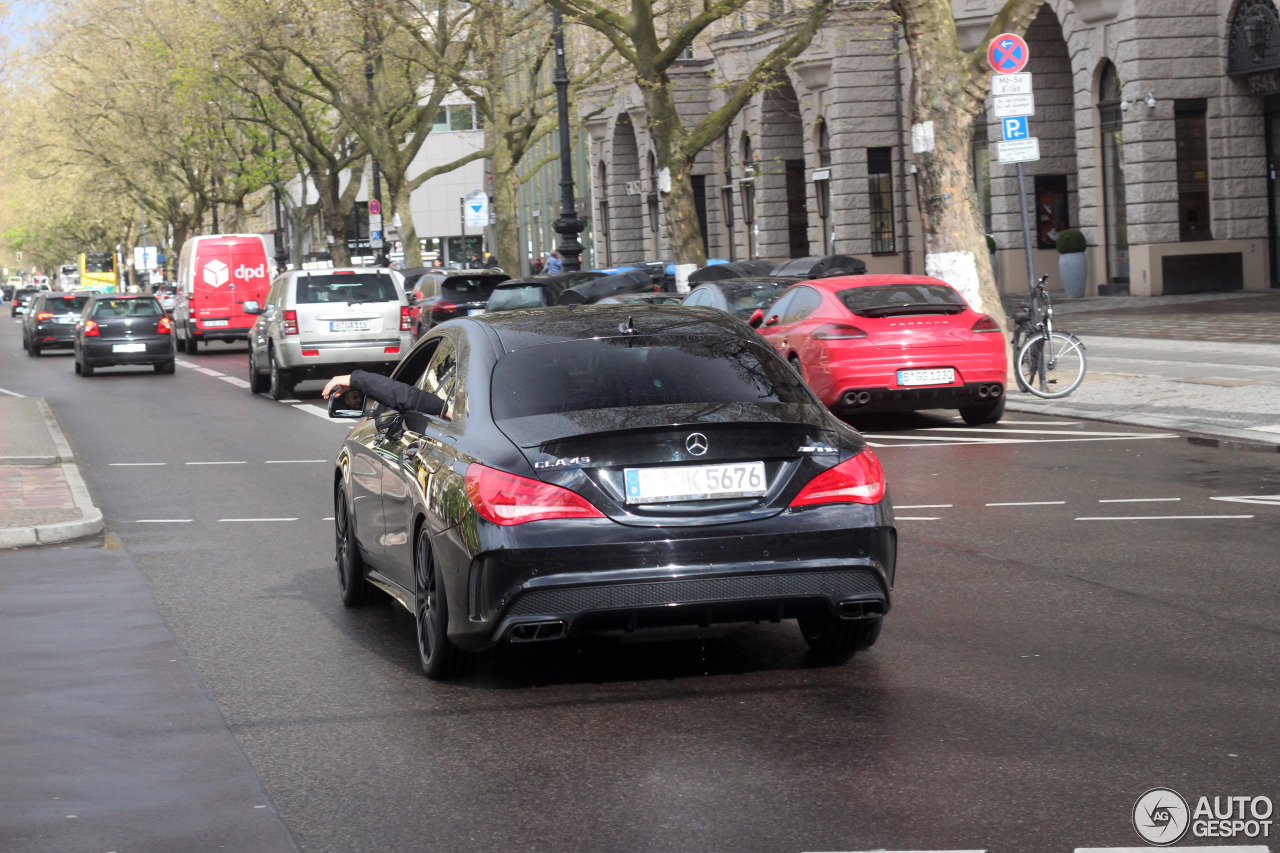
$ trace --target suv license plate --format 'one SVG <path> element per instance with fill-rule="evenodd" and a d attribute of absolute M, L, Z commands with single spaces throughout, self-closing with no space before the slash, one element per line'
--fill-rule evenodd
<path fill-rule="evenodd" d="M 898 372 L 898 385 L 905 386 L 943 385 L 953 383 L 955 379 L 955 371 L 949 367 L 944 369 L 910 370 L 902 370 Z"/>
<path fill-rule="evenodd" d="M 741 462 L 717 465 L 641 468 L 625 468 L 626 503 L 656 503 L 758 496 L 766 494 L 767 486 L 763 462 Z"/>
<path fill-rule="evenodd" d="M 330 321 L 330 332 L 341 332 L 370 331 L 370 326 L 369 321 L 365 320 L 360 320 L 356 321 Z"/>

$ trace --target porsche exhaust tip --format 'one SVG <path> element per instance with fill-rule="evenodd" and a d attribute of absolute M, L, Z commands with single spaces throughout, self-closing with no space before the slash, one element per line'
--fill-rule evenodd
<path fill-rule="evenodd" d="M 858 407 L 863 406 L 870 402 L 871 396 L 870 392 L 866 391 L 849 391 L 844 394 L 842 398 L 844 405 L 851 407 Z"/>

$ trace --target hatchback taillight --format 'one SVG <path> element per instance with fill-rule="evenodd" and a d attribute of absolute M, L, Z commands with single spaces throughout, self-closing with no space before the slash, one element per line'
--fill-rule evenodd
<path fill-rule="evenodd" d="M 812 338 L 819 340 L 829 340 L 834 341 L 860 339 L 869 337 L 865 331 L 852 325 L 834 323 L 821 326 L 812 333 Z"/>
<path fill-rule="evenodd" d="M 411 331 L 411 323 L 410 308 L 406 305 L 402 305 L 400 308 L 400 331 L 404 332 Z"/>
<path fill-rule="evenodd" d="M 163 317 L 158 321 L 157 333 L 162 334 L 168 334 L 172 333 L 172 325 L 170 317 Z"/>
<path fill-rule="evenodd" d="M 975 333 L 987 333 L 1000 332 L 999 326 L 995 319 L 988 315 L 984 314 L 974 324 L 971 331 Z"/>
<path fill-rule="evenodd" d="M 455 304 L 447 302 L 441 302 L 432 306 L 432 312 L 440 314 L 453 313 L 458 310 Z"/>
<path fill-rule="evenodd" d="M 791 502 L 790 506 L 794 507 L 833 503 L 848 503 L 877 504 L 884 496 L 885 486 L 883 471 L 878 459 L 869 447 L 856 456 L 825 471 L 811 480 Z"/>
<path fill-rule="evenodd" d="M 91 336 L 99 336 L 100 334 L 98 324 L 92 320 L 84 320 L 84 329 L 83 333 L 86 337 Z"/>
<path fill-rule="evenodd" d="M 471 503 L 480 515 L 490 522 L 504 526 L 509 526 L 537 520 L 577 518 L 603 518 L 603 514 L 586 500 L 572 491 L 550 484 L 496 470 L 473 462 L 468 468 L 466 476 L 466 490 Z"/>
<path fill-rule="evenodd" d="M 284 313 L 284 331 L 286 335 L 295 335 L 299 334 L 299 330 L 297 318 L 297 312 L 294 310 L 286 310 Z"/>
<path fill-rule="evenodd" d="M 48 321 L 53 319 L 55 315 L 51 312 L 40 312 L 35 315 L 35 319 L 40 322 Z"/>

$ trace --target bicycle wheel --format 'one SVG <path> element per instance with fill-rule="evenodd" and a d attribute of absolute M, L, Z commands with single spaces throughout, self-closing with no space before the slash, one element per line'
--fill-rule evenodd
<path fill-rule="evenodd" d="M 1043 333 L 1029 338 L 1016 356 L 1017 376 L 1019 386 L 1036 396 L 1047 399 L 1061 398 L 1070 394 L 1081 384 L 1086 371 L 1086 358 L 1083 345 L 1071 335 L 1055 331 L 1048 337 Z"/>

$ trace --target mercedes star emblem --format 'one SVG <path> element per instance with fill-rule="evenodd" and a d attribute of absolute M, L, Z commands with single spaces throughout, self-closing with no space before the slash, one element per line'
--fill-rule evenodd
<path fill-rule="evenodd" d="M 707 438 L 702 433 L 694 433 L 687 436 L 685 444 L 688 452 L 696 456 L 700 456 L 706 453 L 708 446 Z"/>

